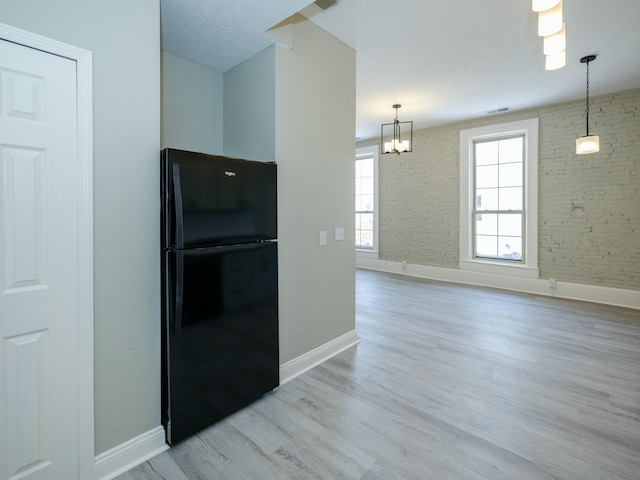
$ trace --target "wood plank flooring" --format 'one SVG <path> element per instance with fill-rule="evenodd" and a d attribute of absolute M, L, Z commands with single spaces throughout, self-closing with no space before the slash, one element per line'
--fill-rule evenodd
<path fill-rule="evenodd" d="M 368 271 L 357 271 L 357 328 L 361 343 L 286 384 L 259 401 L 123 475 L 118 480 L 354 479 L 487 480 L 640 480 L 640 311 L 421 280 Z"/>

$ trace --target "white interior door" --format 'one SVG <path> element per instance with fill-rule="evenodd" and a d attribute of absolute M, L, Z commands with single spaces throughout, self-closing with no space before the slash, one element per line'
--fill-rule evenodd
<path fill-rule="evenodd" d="M 80 181 L 78 173 L 78 126 L 76 61 L 6 41 L 0 40 L 0 368 L 0 479 L 5 480 L 80 479 L 79 434 L 78 298 L 79 294 L 78 223 Z"/>

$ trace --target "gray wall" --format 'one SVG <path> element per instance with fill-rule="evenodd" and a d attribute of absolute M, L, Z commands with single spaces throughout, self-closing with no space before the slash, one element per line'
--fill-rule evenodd
<path fill-rule="evenodd" d="M 275 111 L 276 107 L 275 88 L 275 71 L 276 67 L 275 58 L 276 47 L 272 46 L 228 71 L 224 75 L 224 154 L 228 156 L 263 161 L 275 161 L 275 144 L 276 140 Z"/>
<path fill-rule="evenodd" d="M 585 284 L 632 289 L 640 289 L 640 100 L 640 89 L 591 99 L 590 132 L 600 135 L 601 149 L 599 153 L 579 156 L 575 154 L 575 139 L 584 133 L 584 101 L 572 102 L 472 120 L 414 132 L 414 153 L 380 157 L 379 172 L 380 256 L 381 260 L 402 261 L 423 265 L 458 268 L 459 244 L 459 130 L 538 117 L 540 124 L 539 153 L 539 268 L 541 277 Z M 376 139 L 361 144 L 375 143 Z"/>
<path fill-rule="evenodd" d="M 354 194 L 355 116 L 355 52 L 310 22 L 305 21 L 294 26 L 294 47 L 290 51 L 275 46 L 268 48 L 224 74 L 224 155 L 278 163 L 279 225 L 280 360 L 282 364 L 355 329 L 355 279 L 353 198 Z M 346 236 L 344 241 L 334 241 L 334 227 L 344 227 Z M 328 245 L 320 247 L 317 242 L 320 229 L 328 232 Z"/>
<path fill-rule="evenodd" d="M 94 85 L 95 381 L 95 413 L 96 455 L 160 425 L 160 355 L 159 214 L 160 83 L 159 0 L 95 2 L 28 0 L 18 1 L 0 0 L 1 22 L 93 51 Z M 295 49 L 276 52 L 275 90 L 278 101 L 274 143 L 280 178 L 281 323 L 282 327 L 281 362 L 285 362 L 354 329 L 353 170 L 355 123 L 355 52 L 307 21 L 295 27 Z M 345 228 L 346 239 L 335 243 L 331 232 L 337 225 Z M 329 246 L 318 247 L 318 232 L 322 229 L 329 231 Z M 213 119 L 212 135 L 219 135 Z"/>
<path fill-rule="evenodd" d="M 354 177 L 355 137 L 355 51 L 310 22 L 305 21 L 293 25 L 293 49 L 276 49 L 276 156 L 279 168 L 279 210 L 281 362 L 286 362 L 355 329 Z M 345 241 L 334 241 L 334 227 L 344 227 Z M 319 230 L 328 231 L 328 246 L 319 246 Z"/>
<path fill-rule="evenodd" d="M 0 22 L 93 51 L 94 146 L 95 328 L 95 430 L 97 455 L 160 424 L 159 327 L 160 290 L 159 279 L 159 205 L 160 87 L 159 0 L 113 0 L 108 2 L 59 0 L 0 0 Z"/>
<path fill-rule="evenodd" d="M 214 154 L 223 154 L 223 74 L 214 71 L 170 54 L 162 52 L 162 80 L 161 84 L 162 98 L 161 146 Z"/>

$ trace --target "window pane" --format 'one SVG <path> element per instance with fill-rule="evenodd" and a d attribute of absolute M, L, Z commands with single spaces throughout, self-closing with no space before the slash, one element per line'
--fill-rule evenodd
<path fill-rule="evenodd" d="M 373 214 L 369 213 L 361 213 L 363 214 L 359 214 L 360 218 L 360 228 L 363 229 L 367 229 L 372 230 L 373 224 Z"/>
<path fill-rule="evenodd" d="M 522 260 L 522 241 L 521 237 L 517 237 L 499 236 L 498 239 L 498 254 L 500 259 L 517 260 Z"/>
<path fill-rule="evenodd" d="M 361 188 L 361 192 L 359 193 L 372 195 L 374 192 L 374 184 L 373 177 L 363 177 L 362 179 Z"/>
<path fill-rule="evenodd" d="M 362 230 L 360 234 L 360 243 L 357 247 L 366 248 L 373 248 L 373 232 L 368 230 Z"/>
<path fill-rule="evenodd" d="M 489 142 L 481 142 L 475 143 L 475 164 L 478 166 L 482 165 L 497 164 L 498 162 L 498 141 L 491 141 Z"/>
<path fill-rule="evenodd" d="M 481 166 L 476 168 L 476 188 L 489 188 L 498 186 L 498 165 L 492 166 Z"/>
<path fill-rule="evenodd" d="M 498 210 L 498 188 L 493 188 L 491 189 L 476 189 L 476 210 Z"/>
<path fill-rule="evenodd" d="M 374 198 L 373 195 L 362 195 L 361 200 L 362 198 L 360 211 L 374 212 L 373 211 L 373 202 Z"/>
<path fill-rule="evenodd" d="M 521 162 L 523 161 L 523 137 L 518 137 L 509 139 L 500 140 L 499 145 L 499 155 L 500 163 Z"/>
<path fill-rule="evenodd" d="M 499 167 L 499 183 L 500 187 L 522 186 L 523 172 L 523 163 L 511 163 L 509 164 L 501 164 Z"/>
<path fill-rule="evenodd" d="M 356 214 L 356 247 L 373 248 L 373 214 Z"/>
<path fill-rule="evenodd" d="M 523 189 L 520 187 L 511 187 L 509 188 L 501 188 L 499 191 L 499 210 L 523 210 Z"/>
<path fill-rule="evenodd" d="M 371 156 L 363 157 L 355 159 L 355 207 L 356 211 L 355 224 L 355 243 L 357 248 L 370 249 L 374 249 L 374 225 L 375 191 L 375 153 Z"/>
<path fill-rule="evenodd" d="M 498 218 L 497 214 L 478 213 L 476 216 L 476 234 L 483 235 L 494 235 L 494 236 L 498 234 Z"/>
<path fill-rule="evenodd" d="M 522 237 L 522 214 L 500 214 L 498 222 L 498 234 L 502 236 L 507 236 Z"/>
<path fill-rule="evenodd" d="M 478 257 L 492 258 L 496 258 L 498 249 L 497 250 L 496 237 L 494 236 L 488 236 L 476 235 L 476 250 L 475 255 Z"/>
<path fill-rule="evenodd" d="M 366 177 L 373 177 L 374 174 L 373 169 L 373 158 L 367 158 L 369 159 L 360 160 L 356 163 L 358 163 L 362 166 L 361 175 L 361 176 Z"/>

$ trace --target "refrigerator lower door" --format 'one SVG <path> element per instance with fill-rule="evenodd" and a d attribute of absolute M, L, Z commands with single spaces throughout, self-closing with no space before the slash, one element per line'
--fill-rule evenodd
<path fill-rule="evenodd" d="M 168 296 L 163 303 L 168 311 L 164 316 L 163 353 L 163 420 L 167 433 L 167 443 L 172 444 L 179 441 L 255 400 L 279 384 L 277 281 L 277 243 L 269 242 L 224 247 L 206 248 L 167 253 L 165 271 L 167 275 L 165 287 Z"/>

